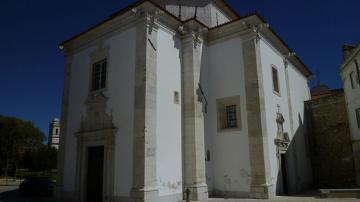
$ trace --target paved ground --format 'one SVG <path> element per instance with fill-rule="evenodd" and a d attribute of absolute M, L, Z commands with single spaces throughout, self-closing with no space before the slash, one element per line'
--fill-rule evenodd
<path fill-rule="evenodd" d="M 321 199 L 315 196 L 316 194 L 311 193 L 303 196 L 283 197 L 277 197 L 276 199 L 272 200 L 267 200 L 245 199 L 211 199 L 203 202 L 288 202 L 286 201 L 293 202 L 356 202 L 360 202 L 360 199 Z M 44 197 L 36 197 L 26 196 L 16 188 L 19 188 L 16 186 L 0 186 L 0 202 L 53 202 L 55 201 L 50 198 Z"/>
<path fill-rule="evenodd" d="M 360 199 L 323 199 L 312 197 L 277 197 L 276 199 L 271 200 L 267 200 L 247 199 L 213 199 L 205 201 L 203 202 L 288 202 L 286 201 L 293 202 L 356 202 L 354 201 L 359 202 L 360 200 Z"/>

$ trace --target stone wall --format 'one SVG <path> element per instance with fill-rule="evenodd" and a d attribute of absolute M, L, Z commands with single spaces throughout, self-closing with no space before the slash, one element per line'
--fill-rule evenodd
<path fill-rule="evenodd" d="M 352 146 L 351 141 L 344 93 L 341 91 L 329 96 L 325 96 L 320 98 L 311 100 L 306 102 L 306 113 L 309 130 L 309 141 L 311 149 L 311 154 L 315 188 L 352 188 L 355 184 L 354 160 L 352 158 Z"/>

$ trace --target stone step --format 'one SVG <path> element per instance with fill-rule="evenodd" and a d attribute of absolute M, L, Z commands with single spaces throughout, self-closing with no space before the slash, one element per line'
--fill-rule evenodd
<path fill-rule="evenodd" d="M 320 189 L 320 194 L 321 198 L 360 198 L 360 189 Z"/>

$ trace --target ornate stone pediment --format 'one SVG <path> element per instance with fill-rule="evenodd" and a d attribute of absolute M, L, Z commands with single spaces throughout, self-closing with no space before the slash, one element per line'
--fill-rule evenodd
<path fill-rule="evenodd" d="M 87 105 L 87 110 L 86 117 L 82 119 L 80 127 L 79 133 L 90 132 L 98 131 L 103 130 L 115 129 L 115 127 L 112 121 L 113 119 L 112 112 L 111 115 L 107 114 L 106 109 L 108 98 L 101 92 L 97 92 L 95 93 L 91 93 L 85 103 L 86 107 Z"/>

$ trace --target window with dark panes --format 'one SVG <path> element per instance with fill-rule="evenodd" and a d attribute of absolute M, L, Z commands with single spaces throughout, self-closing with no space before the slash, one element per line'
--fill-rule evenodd
<path fill-rule="evenodd" d="M 272 67 L 272 71 L 273 83 L 273 88 L 274 92 L 281 94 L 280 93 L 279 85 L 278 74 L 278 70 L 274 67 Z"/>
<path fill-rule="evenodd" d="M 103 60 L 99 62 L 93 64 L 92 84 L 92 91 L 94 91 L 102 89 L 106 87 L 106 80 L 107 68 L 107 64 L 106 60 Z"/>
<path fill-rule="evenodd" d="M 237 126 L 237 120 L 236 109 L 236 105 L 232 105 L 230 106 L 226 106 L 226 110 L 227 120 L 226 118 L 227 122 L 226 122 L 227 124 L 227 128 L 236 128 Z"/>

